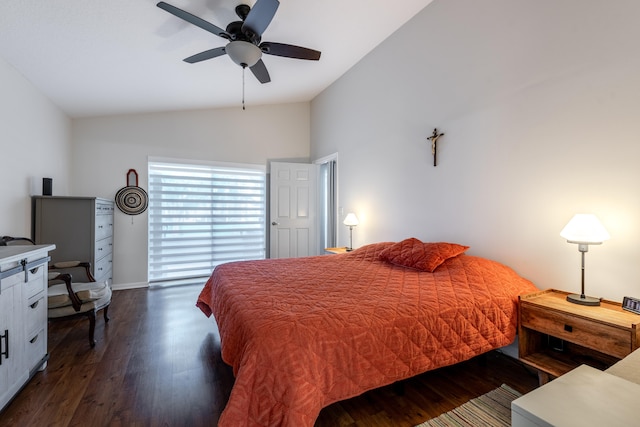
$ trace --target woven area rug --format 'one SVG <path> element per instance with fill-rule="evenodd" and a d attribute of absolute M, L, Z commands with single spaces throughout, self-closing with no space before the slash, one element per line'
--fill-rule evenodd
<path fill-rule="evenodd" d="M 423 427 L 427 426 L 434 427 L 507 427 L 511 426 L 511 402 L 515 399 L 521 396 L 521 394 L 505 384 L 498 388 L 466 403 L 458 407 L 453 410 L 420 424 L 415 427 Z"/>

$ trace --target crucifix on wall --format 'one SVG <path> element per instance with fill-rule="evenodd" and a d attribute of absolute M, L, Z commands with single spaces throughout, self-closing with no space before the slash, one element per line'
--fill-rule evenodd
<path fill-rule="evenodd" d="M 436 128 L 434 128 L 433 133 L 430 137 L 426 138 L 431 141 L 431 145 L 434 164 L 433 162 L 433 167 L 437 166 L 437 142 L 440 137 L 444 135 L 444 133 L 440 133 L 439 135 Z"/>

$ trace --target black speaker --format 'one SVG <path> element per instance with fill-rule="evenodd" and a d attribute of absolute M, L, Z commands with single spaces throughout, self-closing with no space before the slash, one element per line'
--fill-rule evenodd
<path fill-rule="evenodd" d="M 52 178 L 43 178 L 42 191 L 42 195 L 45 196 L 51 196 L 52 194 Z"/>

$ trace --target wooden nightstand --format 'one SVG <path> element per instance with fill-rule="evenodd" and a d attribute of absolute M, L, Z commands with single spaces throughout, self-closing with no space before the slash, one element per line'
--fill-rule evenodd
<path fill-rule="evenodd" d="M 622 309 L 620 303 L 602 300 L 600 306 L 583 306 L 566 301 L 567 292 L 548 290 L 519 297 L 519 360 L 539 371 L 540 384 L 546 383 L 550 377 L 558 377 L 584 363 L 599 369 L 605 369 L 638 348 L 640 344 L 638 331 L 640 323 L 640 316 Z"/>
<path fill-rule="evenodd" d="M 348 252 L 346 247 L 335 247 L 331 248 L 326 248 L 324 249 L 326 253 L 333 254 L 343 254 Z"/>

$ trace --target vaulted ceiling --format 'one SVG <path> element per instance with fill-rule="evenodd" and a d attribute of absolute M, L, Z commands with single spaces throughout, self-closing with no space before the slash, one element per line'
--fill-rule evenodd
<path fill-rule="evenodd" d="M 103 1 L 71 0 L 1 0 L 0 5 L 0 56 L 71 117 L 79 117 L 190 109 L 241 106 L 243 83 L 243 70 L 226 56 L 191 64 L 182 60 L 196 53 L 226 44 L 225 40 L 186 22 L 156 7 L 157 0 L 113 0 Z M 405 0 L 398 2 L 383 0 L 282 0 L 273 20 L 262 36 L 262 40 L 303 46 L 322 51 L 319 62 L 264 55 L 263 60 L 271 76 L 271 83 L 260 84 L 248 70 L 244 74 L 246 106 L 279 103 L 309 101 L 337 79 L 386 38 L 433 0 Z M 239 20 L 234 11 L 240 0 L 168 0 L 167 2 L 223 28 L 230 22 Z"/>

